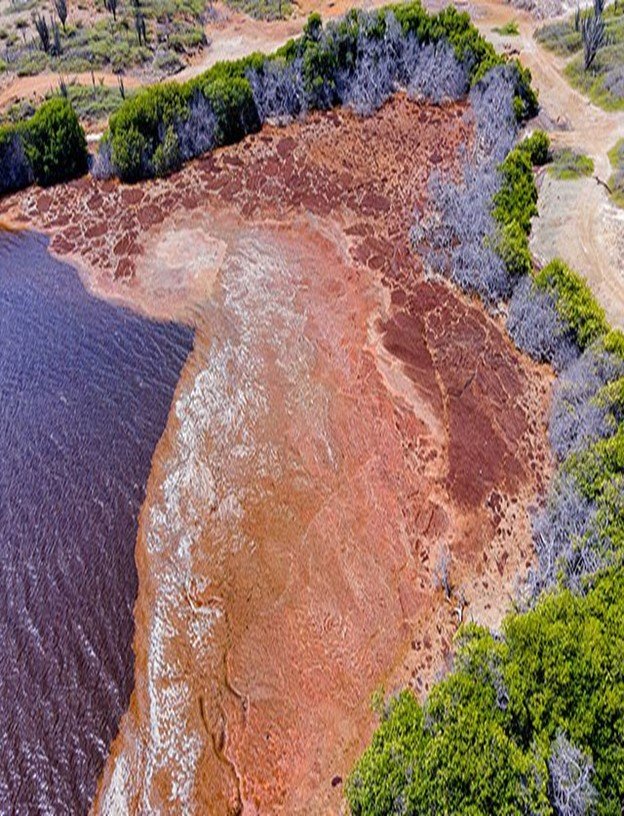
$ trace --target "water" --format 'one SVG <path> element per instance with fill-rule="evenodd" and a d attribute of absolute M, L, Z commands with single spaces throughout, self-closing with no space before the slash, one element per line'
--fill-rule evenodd
<path fill-rule="evenodd" d="M 174 388 L 193 341 L 191 330 L 174 324 L 155 323 L 87 295 L 74 269 L 49 257 L 44 239 L 28 234 L 0 234 L 0 814 L 79 814 L 87 811 L 106 756 L 132 689 L 132 611 L 137 589 L 134 549 L 138 514 L 154 449 L 164 427 Z"/>

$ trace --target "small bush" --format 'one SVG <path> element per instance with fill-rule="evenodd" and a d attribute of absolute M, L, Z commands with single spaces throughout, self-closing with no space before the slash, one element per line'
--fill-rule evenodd
<path fill-rule="evenodd" d="M 574 180 L 586 176 L 591 176 L 594 171 L 594 164 L 592 158 L 568 148 L 564 148 L 559 150 L 555 151 L 552 162 L 548 169 L 549 174 L 555 178 L 561 180 Z"/>
<path fill-rule="evenodd" d="M 518 146 L 521 151 L 526 152 L 529 157 L 530 161 L 533 166 L 541 166 L 545 164 L 549 161 L 550 153 L 550 140 L 547 134 L 543 131 L 537 130 L 529 136 L 524 139 Z"/>
<path fill-rule="evenodd" d="M 539 29 L 535 35 L 537 42 L 560 56 L 568 56 L 576 53 L 582 48 L 582 42 L 580 30 L 576 31 L 572 20 L 567 20 L 563 22 L 558 22 L 546 25 Z"/>
<path fill-rule="evenodd" d="M 610 194 L 614 203 L 621 207 L 624 207 L 624 139 L 620 139 L 609 152 L 609 158 L 613 172 L 609 180 Z"/>
<path fill-rule="evenodd" d="M 572 333 L 579 347 L 583 349 L 599 337 L 607 333 L 608 327 L 603 309 L 599 306 L 586 282 L 575 272 L 560 260 L 553 260 L 536 275 L 535 280 L 537 287 L 554 295 L 556 300 L 557 311 Z"/>
<path fill-rule="evenodd" d="M 519 36 L 519 28 L 518 23 L 514 20 L 513 20 L 500 27 L 493 28 L 494 32 L 502 36 Z"/>

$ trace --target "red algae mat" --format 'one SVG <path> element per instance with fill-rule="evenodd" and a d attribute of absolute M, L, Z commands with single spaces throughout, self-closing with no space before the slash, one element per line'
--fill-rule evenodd
<path fill-rule="evenodd" d="M 398 96 L 375 117 L 363 120 L 346 111 L 317 114 L 284 129 L 267 127 L 261 133 L 189 166 L 171 178 L 131 187 L 83 180 L 59 189 L 25 192 L 4 204 L 11 219 L 49 232 L 52 250 L 77 261 L 90 287 L 160 316 L 184 317 L 196 327 L 196 343 L 177 388 L 169 421 L 154 458 L 137 544 L 139 591 L 135 613 L 135 689 L 92 808 L 98 813 L 299 814 L 340 813 L 344 779 L 374 726 L 369 699 L 383 683 L 388 692 L 407 682 L 422 695 L 448 659 L 459 616 L 496 626 L 532 554 L 526 511 L 550 473 L 544 425 L 550 386 L 548 374 L 515 351 L 498 322 L 445 283 L 425 281 L 419 259 L 409 251 L 408 231 L 415 214 L 427 208 L 427 181 L 433 169 L 455 167 L 459 145 L 472 137 L 464 105 L 424 106 Z M 438 557 L 449 549 L 455 597 L 448 602 L 434 580 Z"/>

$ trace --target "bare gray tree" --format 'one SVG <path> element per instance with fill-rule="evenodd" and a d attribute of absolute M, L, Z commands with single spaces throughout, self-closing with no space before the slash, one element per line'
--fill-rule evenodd
<path fill-rule="evenodd" d="M 552 746 L 548 765 L 550 776 L 550 799 L 557 816 L 587 816 L 593 812 L 597 797 L 596 791 L 592 783 L 593 767 L 591 759 L 569 741 L 565 734 L 559 733 Z"/>
<path fill-rule="evenodd" d="M 247 75 L 251 85 L 254 99 L 260 120 L 264 122 L 270 119 L 280 124 L 284 124 L 305 112 L 306 106 L 305 92 L 302 74 L 302 66 L 301 59 L 296 59 L 290 63 L 280 60 L 272 60 L 264 64 L 260 70 L 249 71 Z"/>
<path fill-rule="evenodd" d="M 196 92 L 189 102 L 189 114 L 187 118 L 178 122 L 176 126 L 180 155 L 183 161 L 202 154 L 213 148 L 216 142 L 216 135 L 217 121 L 213 110 L 207 99 L 201 93 Z"/>
<path fill-rule="evenodd" d="M 580 354 L 578 348 L 569 331 L 558 314 L 554 298 L 551 294 L 537 288 L 528 276 L 520 281 L 514 290 L 509 306 L 507 321 L 507 328 L 511 337 L 518 347 L 529 354 L 538 361 L 549 362 L 560 372 Z"/>
<path fill-rule="evenodd" d="M 617 355 L 609 353 L 599 347 L 590 347 L 573 363 L 565 369 L 555 385 L 549 425 L 549 434 L 551 445 L 561 461 L 573 452 L 580 450 L 600 438 L 606 437 L 617 431 L 617 422 L 611 412 L 611 405 L 606 401 L 600 401 L 597 397 L 599 391 L 605 384 L 624 375 L 624 363 Z"/>
<path fill-rule="evenodd" d="M 451 562 L 451 555 L 448 546 L 444 545 L 440 550 L 434 572 L 434 586 L 443 590 L 446 599 L 450 601 L 453 589 L 450 576 Z"/>

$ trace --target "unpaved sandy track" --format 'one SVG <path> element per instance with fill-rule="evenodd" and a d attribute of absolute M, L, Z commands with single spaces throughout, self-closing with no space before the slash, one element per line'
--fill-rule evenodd
<path fill-rule="evenodd" d="M 574 181 L 557 181 L 544 174 L 540 188 L 539 217 L 533 224 L 532 249 L 537 261 L 544 263 L 559 255 L 585 276 L 605 310 L 611 323 L 624 328 L 624 213 L 610 202 L 606 189 L 592 177 Z M 542 24 L 507 4 L 479 1 L 469 6 L 478 28 L 500 48 L 507 44 L 518 50 L 521 61 L 531 69 L 535 86 L 539 89 L 542 112 L 540 116 L 546 129 L 553 129 L 551 135 L 555 145 L 575 147 L 594 158 L 596 177 L 607 182 L 611 171 L 607 153 L 617 140 L 624 137 L 624 114 L 620 112 L 606 112 L 592 104 L 570 86 L 562 74 L 565 62 L 539 46 L 534 39 L 534 30 Z M 503 38 L 492 32 L 492 28 L 514 19 L 519 23 L 520 37 Z"/>

